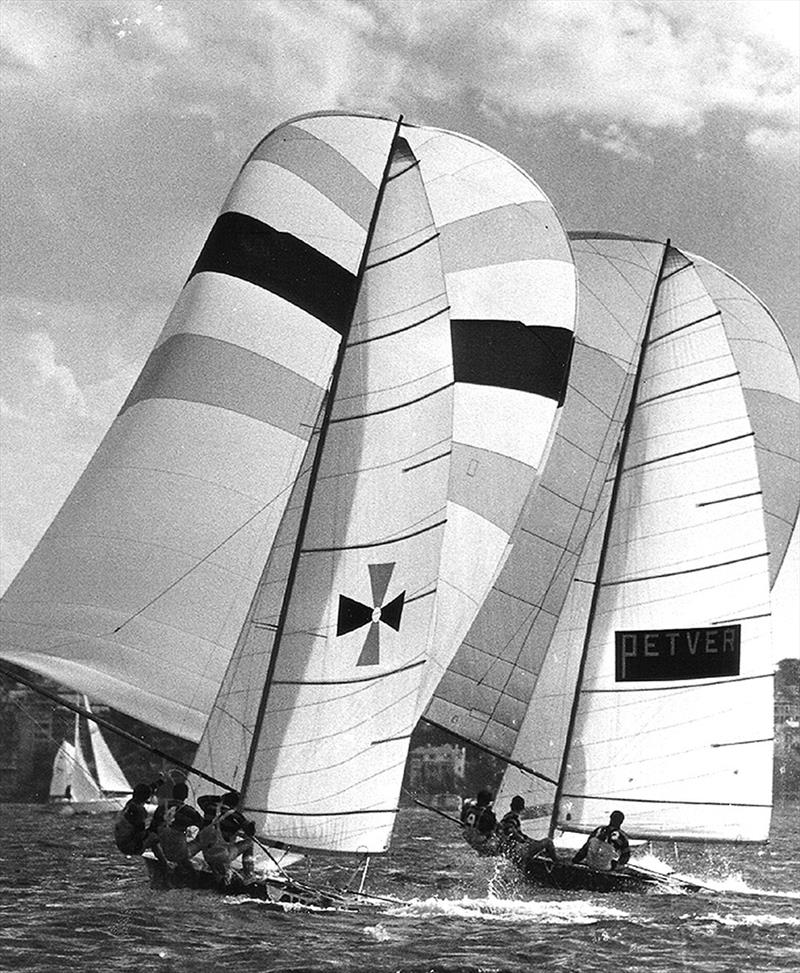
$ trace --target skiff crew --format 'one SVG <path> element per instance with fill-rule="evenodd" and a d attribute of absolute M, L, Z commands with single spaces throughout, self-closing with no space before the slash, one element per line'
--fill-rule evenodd
<path fill-rule="evenodd" d="M 498 826 L 498 833 L 500 837 L 500 845 L 502 853 L 521 864 L 534 857 L 543 853 L 553 861 L 557 861 L 557 853 L 552 840 L 548 837 L 540 839 L 534 839 L 525 834 L 522 829 L 520 815 L 525 807 L 525 800 L 518 795 L 511 799 L 510 809 L 501 820 Z"/>
<path fill-rule="evenodd" d="M 230 791 L 222 795 L 203 795 L 198 800 L 198 805 L 204 813 L 204 823 L 194 843 L 197 849 L 202 851 L 204 859 L 218 879 L 227 884 L 231 881 L 233 861 L 242 856 L 242 878 L 246 881 L 252 877 L 254 868 L 253 841 L 255 823 L 247 819 L 238 808 L 240 797 L 237 791 Z"/>
<path fill-rule="evenodd" d="M 198 811 L 186 802 L 188 795 L 188 788 L 185 782 L 179 781 L 173 785 L 172 796 L 167 802 L 166 808 L 161 804 L 154 814 L 149 831 L 157 835 L 159 847 L 167 861 L 184 866 L 189 864 L 190 860 L 199 850 L 195 840 L 187 841 L 187 830 L 191 825 L 200 829 L 203 825 L 203 818 Z"/>
<path fill-rule="evenodd" d="M 620 829 L 625 816 L 620 810 L 611 813 L 608 825 L 597 827 L 589 836 L 586 842 L 572 859 L 574 865 L 584 862 L 590 868 L 597 871 L 608 871 L 624 866 L 630 858 L 630 850 L 627 835 Z"/>
<path fill-rule="evenodd" d="M 134 788 L 132 796 L 116 817 L 114 827 L 114 839 L 119 850 L 126 855 L 139 855 L 145 850 L 148 835 L 147 824 L 147 811 L 145 806 L 152 794 L 152 785 L 145 783 L 137 783 Z"/>
<path fill-rule="evenodd" d="M 460 819 L 464 829 L 464 835 L 468 843 L 480 854 L 496 855 L 498 848 L 498 837 L 496 832 L 497 820 L 492 807 L 493 801 L 493 795 L 487 790 L 480 790 L 475 799 L 466 801 L 462 808 Z"/>

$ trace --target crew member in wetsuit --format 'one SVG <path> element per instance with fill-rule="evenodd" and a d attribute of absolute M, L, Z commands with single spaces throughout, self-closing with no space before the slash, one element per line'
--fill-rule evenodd
<path fill-rule="evenodd" d="M 200 829 L 203 825 L 203 818 L 198 811 L 186 802 L 188 795 L 188 786 L 181 781 L 173 785 L 172 796 L 167 803 L 166 809 L 159 807 L 155 813 L 150 828 L 157 833 L 160 849 L 167 860 L 178 865 L 188 866 L 191 859 L 199 849 L 195 841 L 187 841 L 187 830 L 191 825 Z"/>
<path fill-rule="evenodd" d="M 608 825 L 599 827 L 592 832 L 584 845 L 575 855 L 572 860 L 573 864 L 584 862 L 590 868 L 596 871 L 610 871 L 624 866 L 630 858 L 630 850 L 627 835 L 620 829 L 625 815 L 617 810 L 611 813 Z"/>
<path fill-rule="evenodd" d="M 242 878 L 246 881 L 252 878 L 254 869 L 253 842 L 255 823 L 247 819 L 238 808 L 240 797 L 237 791 L 230 791 L 223 795 L 203 795 L 198 800 L 198 805 L 204 813 L 204 825 L 197 837 L 196 844 L 212 871 L 224 884 L 229 884 L 232 876 L 232 863 L 241 855 L 242 861 Z"/>
<path fill-rule="evenodd" d="M 553 861 L 557 861 L 557 854 L 551 838 L 533 839 L 522 831 L 520 815 L 525 807 L 524 799 L 518 795 L 512 799 L 509 810 L 501 820 L 498 826 L 501 851 L 512 860 L 523 865 L 528 859 L 543 853 Z"/>
<path fill-rule="evenodd" d="M 147 824 L 147 812 L 145 805 L 151 797 L 152 791 L 151 785 L 144 783 L 137 783 L 134 788 L 132 796 L 116 817 L 114 828 L 114 840 L 119 850 L 126 855 L 138 855 L 143 852 L 148 835 Z"/>
<path fill-rule="evenodd" d="M 467 801 L 463 805 L 461 813 L 461 821 L 464 827 L 464 835 L 469 844 L 478 851 L 489 854 L 496 854 L 498 849 L 496 830 L 497 822 L 492 806 L 493 800 L 492 794 L 487 790 L 480 790 L 477 795 L 476 799 Z"/>

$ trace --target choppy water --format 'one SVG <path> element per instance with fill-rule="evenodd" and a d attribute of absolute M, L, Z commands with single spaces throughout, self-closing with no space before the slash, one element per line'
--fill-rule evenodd
<path fill-rule="evenodd" d="M 370 973 L 527 973 L 540 970 L 591 973 L 644 970 L 654 973 L 689 970 L 697 973 L 796 972 L 800 965 L 800 806 L 789 804 L 775 813 L 772 844 L 763 848 L 724 849 L 714 846 L 681 852 L 680 870 L 719 887 L 719 894 L 594 895 L 537 890 L 520 883 L 508 865 L 477 859 L 453 831 L 454 826 L 421 810 L 402 811 L 391 854 L 372 861 L 368 890 L 401 901 L 361 907 L 351 912 L 292 912 L 280 915 L 253 901 L 222 898 L 208 892 L 156 892 L 148 888 L 142 863 L 119 857 L 111 843 L 109 819 L 69 818 L 40 806 L 0 805 L 0 969 L 36 972 L 65 969 L 85 973 L 127 971 L 273 973 L 295 971 L 366 971 Z M 328 880 L 348 879 L 333 863 L 314 861 L 315 874 Z"/>

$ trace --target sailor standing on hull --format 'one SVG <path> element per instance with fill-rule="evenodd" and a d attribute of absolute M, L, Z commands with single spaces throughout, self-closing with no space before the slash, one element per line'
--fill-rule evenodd
<path fill-rule="evenodd" d="M 617 810 L 611 813 L 608 825 L 599 827 L 592 832 L 584 845 L 575 855 L 572 860 L 573 864 L 584 863 L 590 868 L 596 871 L 610 871 L 624 866 L 630 858 L 630 851 L 628 839 L 621 827 L 625 814 Z"/>

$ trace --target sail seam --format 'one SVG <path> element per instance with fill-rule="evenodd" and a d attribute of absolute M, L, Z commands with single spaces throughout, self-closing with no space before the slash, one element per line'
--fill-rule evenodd
<path fill-rule="evenodd" d="M 706 501 L 696 504 L 697 507 L 704 507 L 708 506 L 750 497 L 758 496 L 763 494 L 763 490 L 760 490 L 742 494 L 710 501 Z"/>
<path fill-rule="evenodd" d="M 433 319 L 450 310 L 450 305 L 446 305 L 444 308 L 440 309 L 421 319 L 401 328 L 367 338 L 356 341 L 349 342 L 347 347 L 351 348 L 399 334 L 419 326 Z"/>
<path fill-rule="evenodd" d="M 447 457 L 452 454 L 452 449 L 408 467 L 403 467 L 402 472 L 408 472 L 428 464 Z"/>
<path fill-rule="evenodd" d="M 368 417 L 383 414 L 410 406 L 442 392 L 454 386 L 456 382 L 452 381 L 443 386 L 416 398 L 399 404 L 370 412 L 330 419 L 330 424 L 339 423 Z"/>
<path fill-rule="evenodd" d="M 637 405 L 641 406 L 679 393 L 711 384 L 741 375 L 738 370 L 731 373 L 708 379 L 652 396 L 646 399 L 639 400 Z"/>
<path fill-rule="evenodd" d="M 685 682 L 677 685 L 663 686 L 648 686 L 624 688 L 592 689 L 581 689 L 581 694 L 626 693 L 655 692 L 666 692 L 678 690 L 691 691 L 723 684 L 728 685 L 735 683 L 770 678 L 774 678 L 774 673 L 770 672 L 755 675 L 714 680 L 693 685 L 686 685 Z"/>
<path fill-rule="evenodd" d="M 365 270 L 370 270 L 403 257 L 411 253 L 440 237 L 438 232 L 423 241 L 399 253 L 375 262 L 371 264 L 366 265 Z"/>
<path fill-rule="evenodd" d="M 713 748 L 720 748 L 736 746 L 741 746 L 769 742 L 774 742 L 775 736 L 770 737 L 750 740 L 736 741 L 721 743 L 715 743 L 709 744 Z"/>
<path fill-rule="evenodd" d="M 649 346 L 668 337 L 695 325 L 714 318 L 714 317 L 721 316 L 722 312 L 718 310 L 710 314 L 690 322 L 663 334 L 657 336 L 649 341 Z"/>
<path fill-rule="evenodd" d="M 606 587 L 651 580 L 668 577 L 678 576 L 684 574 L 695 573 L 733 564 L 739 563 L 769 556 L 769 551 L 761 553 L 750 555 L 708 565 L 675 571 L 645 576 L 626 578 L 613 581 L 601 582 L 599 587 Z"/>
<path fill-rule="evenodd" d="M 396 173 L 392 175 L 387 176 L 386 181 L 387 183 L 396 179 L 403 175 L 407 172 L 416 167 L 419 166 L 419 161 L 415 159 L 415 161 L 410 164 L 403 169 Z"/>
<path fill-rule="evenodd" d="M 753 438 L 755 434 L 752 432 L 747 433 L 695 447 L 685 450 L 644 461 L 640 463 L 631 465 L 623 470 L 624 473 L 649 465 L 664 461 L 681 456 L 690 454 L 733 442 L 749 438 Z"/>
<path fill-rule="evenodd" d="M 442 520 L 413 532 L 386 540 L 376 541 L 367 543 L 319 548 L 303 548 L 300 554 L 321 553 L 327 553 L 348 550 L 352 550 L 370 548 L 394 544 L 442 526 L 447 523 L 447 517 Z"/>
<path fill-rule="evenodd" d="M 577 794 L 563 794 L 562 797 L 581 800 L 596 800 L 620 802 L 648 803 L 652 804 L 673 805 L 702 806 L 737 807 L 772 808 L 772 804 L 751 803 L 724 801 L 706 801 L 672 800 L 637 798 L 626 796 L 595 795 Z"/>
<path fill-rule="evenodd" d="M 411 738 L 412 734 L 408 733 L 408 734 L 399 735 L 391 737 L 378 739 L 371 741 L 370 746 L 374 746 L 386 743 L 407 740 Z"/>
<path fill-rule="evenodd" d="M 769 618 L 772 614 L 771 612 L 763 613 L 720 620 L 712 622 L 712 625 L 719 625 L 729 623 L 733 623 L 741 621 L 758 619 L 761 618 Z"/>
<path fill-rule="evenodd" d="M 673 276 L 695 265 L 690 260 L 689 262 L 662 276 L 661 279 L 661 283 L 669 279 Z"/>
<path fill-rule="evenodd" d="M 273 679 L 273 685 L 294 686 L 312 685 L 323 686 L 345 685 L 350 684 L 372 682 L 405 672 L 425 664 L 426 660 L 422 659 L 411 663 L 405 666 L 386 672 L 358 678 L 338 680 L 285 680 Z"/>

